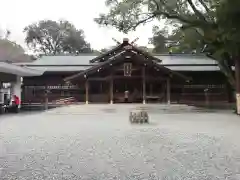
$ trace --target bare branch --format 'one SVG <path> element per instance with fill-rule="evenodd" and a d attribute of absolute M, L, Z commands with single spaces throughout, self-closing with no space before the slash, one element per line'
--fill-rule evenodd
<path fill-rule="evenodd" d="M 162 15 L 169 19 L 174 19 L 186 24 L 193 24 L 193 21 L 182 17 L 180 15 L 170 14 L 166 12 L 158 11 L 159 12 L 154 12 L 158 15 Z"/>
<path fill-rule="evenodd" d="M 208 13 L 212 11 L 207 7 L 206 3 L 202 0 L 198 0 L 204 8 L 206 11 L 207 13 L 208 11 Z"/>
<path fill-rule="evenodd" d="M 160 7 L 156 0 L 152 0 L 154 4 L 155 4 L 157 9 L 155 10 L 159 11 L 160 9 Z"/>
<path fill-rule="evenodd" d="M 160 2 L 164 5 L 166 9 L 172 13 L 173 13 L 175 14 L 171 14 L 166 12 L 160 11 L 160 9 L 159 5 L 156 0 L 152 0 L 156 6 L 157 7 L 157 11 L 153 12 L 156 13 L 158 15 L 163 15 L 168 18 L 171 19 L 175 19 L 187 24 L 192 23 L 192 21 L 188 20 L 187 19 L 182 17 L 173 10 L 174 9 L 169 8 L 164 0 L 160 0 Z"/>
<path fill-rule="evenodd" d="M 134 25 L 132 29 L 136 29 L 139 25 L 145 23 L 150 20 L 151 20 L 157 16 L 156 14 L 152 14 L 152 15 L 144 19 L 139 21 Z"/>
<path fill-rule="evenodd" d="M 212 11 L 211 11 L 203 0 L 198 0 L 204 8 L 208 14 L 209 18 L 213 21 L 214 21 L 214 17 L 212 15 Z"/>
<path fill-rule="evenodd" d="M 199 20 L 190 20 L 179 15 L 172 14 L 166 13 L 168 12 L 157 11 L 153 13 L 150 15 L 149 13 L 149 16 L 139 21 L 132 27 L 128 29 L 127 30 L 127 31 L 131 29 L 135 29 L 141 24 L 148 22 L 150 20 L 152 20 L 158 16 L 164 16 L 169 19 L 174 19 L 179 21 L 183 23 L 188 25 L 190 28 L 190 26 L 193 27 L 201 25 L 204 25 L 205 23 L 205 21 L 203 22 Z M 139 16 L 141 15 L 143 14 L 139 14 Z"/>
<path fill-rule="evenodd" d="M 193 0 L 187 0 L 188 3 L 191 7 L 194 12 L 201 20 L 206 21 L 205 17 L 204 16 L 196 7 L 192 1 Z"/>

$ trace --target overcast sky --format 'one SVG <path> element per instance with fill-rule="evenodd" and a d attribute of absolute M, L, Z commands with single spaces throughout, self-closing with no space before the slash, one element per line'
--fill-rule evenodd
<path fill-rule="evenodd" d="M 137 44 L 146 46 L 148 43 L 148 39 L 152 34 L 152 25 L 144 26 L 139 27 L 135 32 L 132 32 L 127 35 L 125 35 L 112 28 L 100 28 L 98 24 L 93 21 L 93 18 L 98 17 L 99 13 L 106 11 L 105 0 L 1 0 L 0 21 L 0 29 L 8 29 L 12 32 L 10 39 L 22 45 L 26 46 L 24 42 L 24 37 L 23 28 L 31 23 L 44 19 L 50 19 L 55 20 L 64 19 L 68 20 L 74 24 L 78 28 L 83 29 L 85 33 L 86 39 L 91 44 L 92 48 L 96 49 L 100 49 L 114 45 L 116 43 L 111 39 L 114 38 L 120 41 L 125 37 L 128 37 L 131 41 L 138 37 L 140 38 L 137 42 Z"/>

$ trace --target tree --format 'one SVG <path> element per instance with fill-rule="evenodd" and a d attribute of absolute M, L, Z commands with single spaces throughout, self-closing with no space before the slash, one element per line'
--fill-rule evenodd
<path fill-rule="evenodd" d="M 160 30 L 154 30 L 154 36 L 150 41 L 154 44 L 156 52 L 166 52 L 172 49 L 178 52 L 192 52 L 191 48 L 198 53 L 206 44 L 211 44 L 211 53 L 219 47 L 215 47 L 219 31 L 216 16 L 217 5 L 221 0 L 148 0 L 106 0 L 106 5 L 111 8 L 107 14 L 102 14 L 94 20 L 99 24 L 104 25 L 110 25 L 125 33 L 131 30 L 135 30 L 136 27 L 141 24 L 147 23 L 153 19 L 164 20 L 165 24 L 169 24 L 175 26 L 175 32 L 173 33 L 166 32 L 166 29 Z M 229 80 L 234 87 L 234 78 L 231 77 Z M 226 74 L 231 74 L 225 69 L 222 71 Z M 220 67 L 224 69 L 224 66 Z"/>
<path fill-rule="evenodd" d="M 153 51 L 149 48 L 145 46 L 136 46 L 137 48 L 142 50 L 146 52 L 150 52 Z"/>
<path fill-rule="evenodd" d="M 191 28 L 190 29 L 180 30 L 182 29 L 177 29 L 175 33 L 168 38 L 173 44 L 170 46 L 175 47 L 173 46 L 177 47 L 178 54 L 179 53 L 195 53 L 197 54 L 203 52 L 205 45 L 203 38 L 197 33 L 195 29 Z"/>
<path fill-rule="evenodd" d="M 219 39 L 218 43 L 219 49 L 217 53 L 222 56 L 229 60 L 232 64 L 236 64 L 235 65 L 236 91 L 237 109 L 237 113 L 240 114 L 240 27 L 239 23 L 238 18 L 240 15 L 240 1 L 236 0 L 232 0 L 231 2 L 227 0 L 222 0 L 220 4 L 217 6 L 216 17 L 219 29 L 219 34 L 221 35 L 217 38 Z"/>
<path fill-rule="evenodd" d="M 119 44 L 117 42 L 117 45 L 106 47 L 101 49 L 100 52 L 102 54 L 103 54 L 115 48 L 117 48 L 115 47 Z"/>
<path fill-rule="evenodd" d="M 94 20 L 99 24 L 104 25 L 110 25 L 115 27 L 119 30 L 125 32 L 125 33 L 131 30 L 135 30 L 136 27 L 141 24 L 147 23 L 153 19 L 164 20 L 171 25 L 175 26 L 177 30 L 173 35 L 169 36 L 168 33 L 160 31 L 155 31 L 152 41 L 155 46 L 155 50 L 159 52 L 164 52 L 169 49 L 165 47 L 168 45 L 181 44 L 181 48 L 182 48 L 188 51 L 191 50 L 187 46 L 194 47 L 194 49 L 198 51 L 201 46 L 207 44 L 211 45 L 213 48 L 218 42 L 217 37 L 218 39 L 219 32 L 216 15 L 217 6 L 221 0 L 152 0 L 107 0 L 106 5 L 111 8 L 108 13 L 102 14 Z M 193 41 L 191 37 L 197 37 L 198 41 Z"/>
<path fill-rule="evenodd" d="M 127 32 L 130 30 L 134 30 L 138 25 L 146 23 L 154 19 L 162 20 L 164 19 L 175 25 L 180 25 L 182 30 L 191 28 L 195 30 L 202 38 L 206 46 L 205 50 L 218 60 L 219 66 L 223 73 L 227 76 L 230 83 L 236 90 L 237 94 L 238 114 L 240 114 L 240 51 L 238 39 L 240 31 L 239 30 L 238 20 L 240 9 L 240 1 L 238 0 L 182 0 L 107 0 L 106 5 L 111 8 L 107 14 L 102 14 L 94 20 L 99 24 L 104 25 L 110 25 L 116 27 L 119 31 Z M 232 71 L 231 64 L 235 64 L 235 71 L 236 83 Z"/>
<path fill-rule="evenodd" d="M 195 4 L 192 0 L 106 0 L 106 6 L 110 7 L 110 11 L 106 14 L 100 14 L 100 18 L 95 18 L 95 21 L 100 24 L 107 25 L 111 25 L 124 32 L 128 32 L 129 30 L 133 30 L 139 25 L 143 23 L 147 23 L 155 18 L 160 19 L 165 19 L 176 22 L 175 20 L 189 27 L 197 26 L 206 27 L 203 29 L 211 28 L 215 24 L 215 20 L 213 15 L 215 10 L 214 5 L 216 4 L 209 0 L 197 0 L 198 7 Z M 203 10 L 204 14 L 198 9 L 199 5 Z"/>
<path fill-rule="evenodd" d="M 75 54 L 92 52 L 91 47 L 90 49 L 90 44 L 86 42 L 84 38 L 84 34 L 83 30 L 79 29 L 77 29 L 74 25 L 67 21 L 60 21 L 58 22 L 50 20 L 43 20 L 36 23 L 34 23 L 24 28 L 24 31 L 26 34 L 25 42 L 27 43 L 29 47 L 33 49 L 37 52 L 40 52 L 46 54 L 46 55 L 53 54 L 53 55 L 63 53 L 68 53 Z"/>
<path fill-rule="evenodd" d="M 154 52 L 157 53 L 167 53 L 171 52 L 172 53 L 198 53 L 196 54 L 203 52 L 205 45 L 205 44 L 202 37 L 196 31 L 196 30 L 191 28 L 189 29 L 182 30 L 179 28 L 176 29 L 172 32 L 165 28 L 164 29 L 160 29 L 154 26 L 153 31 L 153 36 L 154 37 L 150 38 L 150 43 L 154 45 Z"/>
<path fill-rule="evenodd" d="M 25 51 L 22 46 L 16 43 L 11 41 L 8 39 L 11 33 L 9 30 L 5 30 L 7 31 L 3 33 L 5 34 L 0 34 L 0 61 L 13 62 L 22 62 L 31 61 L 33 60 L 32 57 L 26 54 L 25 55 Z"/>
<path fill-rule="evenodd" d="M 111 49 L 105 48 L 104 48 L 100 50 L 101 53 L 105 53 L 109 51 Z"/>
<path fill-rule="evenodd" d="M 156 25 L 153 29 L 153 37 L 149 39 L 149 43 L 154 45 L 154 47 L 153 52 L 156 53 L 165 53 L 169 52 L 169 50 L 167 46 L 168 32 L 168 30 L 166 29 L 159 29 Z"/>

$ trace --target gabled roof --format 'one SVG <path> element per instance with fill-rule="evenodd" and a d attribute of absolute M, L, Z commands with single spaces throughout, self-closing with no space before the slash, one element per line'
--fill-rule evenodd
<path fill-rule="evenodd" d="M 175 71 L 220 71 L 217 61 L 209 57 L 204 54 L 151 54 L 140 49 L 128 43 L 128 41 L 124 41 L 123 43 L 118 45 L 114 48 L 107 52 L 101 55 L 93 54 L 82 54 L 77 56 L 73 55 L 42 56 L 42 57 L 30 63 L 16 63 L 16 65 L 25 66 L 30 67 L 30 68 L 47 72 L 71 72 L 82 71 L 92 67 L 100 63 L 105 61 L 122 51 L 126 48 L 130 48 L 135 51 L 147 58 L 153 60 L 157 63 Z"/>
<path fill-rule="evenodd" d="M 155 57 L 149 53 L 142 50 L 134 46 L 128 42 L 128 39 L 124 39 L 122 44 L 120 44 L 116 47 L 97 57 L 91 60 L 90 63 L 103 62 L 107 60 L 107 59 L 120 52 L 124 50 L 125 49 L 131 49 L 140 54 L 141 54 L 147 58 L 154 60 L 158 61 L 156 62 L 161 62 L 161 60 Z"/>
<path fill-rule="evenodd" d="M 69 77 L 65 78 L 64 81 L 70 81 L 76 78 L 84 75 L 88 75 L 94 73 L 100 69 L 100 68 L 108 66 L 108 68 L 114 64 L 122 60 L 124 58 L 121 56 L 127 52 L 131 51 L 132 54 L 134 54 L 139 57 L 143 56 L 145 55 L 141 54 L 136 55 L 134 49 L 129 50 L 129 49 L 127 50 L 123 50 L 121 51 L 104 61 L 99 63 L 99 64 L 85 70 Z M 138 60 L 147 65 L 151 65 L 155 67 L 157 71 L 161 70 L 164 74 L 171 75 L 173 75 L 178 78 L 180 78 L 186 80 L 190 80 L 189 78 L 179 73 L 175 72 L 173 72 L 169 69 L 159 64 L 155 61 L 150 59 L 146 59 L 145 57 L 143 58 L 138 58 Z"/>
<path fill-rule="evenodd" d="M 36 66 L 66 66 L 64 65 L 73 66 L 83 66 L 87 65 L 92 66 L 90 65 L 94 65 L 97 63 L 90 63 L 90 61 L 98 57 L 97 55 L 93 54 L 80 54 L 82 55 L 74 56 L 69 56 L 71 55 L 63 56 L 57 56 L 59 55 L 53 56 L 43 56 L 32 62 L 29 62 L 13 63 L 17 65 Z M 217 61 L 208 57 L 203 54 L 153 54 L 154 57 L 159 59 L 161 60 L 160 64 L 165 65 L 177 65 L 175 66 L 182 65 L 190 65 L 188 66 L 195 65 L 209 65 L 218 66 Z"/>
<path fill-rule="evenodd" d="M 123 44 L 119 44 L 119 45 L 108 51 L 99 56 L 94 57 L 94 58 L 89 61 L 91 63 L 100 62 L 104 60 L 106 60 L 104 59 L 108 56 L 111 56 L 113 52 L 114 53 L 115 51 L 115 53 L 119 51 L 121 48 L 122 50 Z"/>

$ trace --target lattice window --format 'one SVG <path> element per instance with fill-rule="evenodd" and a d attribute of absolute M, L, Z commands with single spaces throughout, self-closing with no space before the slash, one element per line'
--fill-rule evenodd
<path fill-rule="evenodd" d="M 131 76 L 132 70 L 132 63 L 124 63 L 124 76 Z"/>

